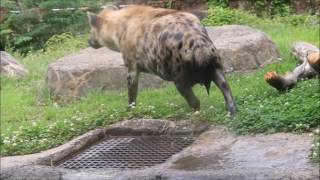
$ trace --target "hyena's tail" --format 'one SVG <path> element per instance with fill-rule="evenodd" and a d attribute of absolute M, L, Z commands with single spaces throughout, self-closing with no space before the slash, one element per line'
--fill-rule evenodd
<path fill-rule="evenodd" d="M 193 60 L 196 65 L 200 67 L 207 68 L 222 68 L 221 59 L 218 52 L 216 48 L 212 45 L 212 46 L 198 48 L 194 50 L 194 56 Z"/>
<path fill-rule="evenodd" d="M 214 46 L 209 46 L 211 47 L 207 47 L 195 49 L 193 59 L 194 62 L 193 62 L 196 67 L 195 68 L 199 70 L 203 73 L 204 73 L 204 83 L 203 83 L 206 88 L 208 94 L 209 96 L 210 87 L 212 79 L 213 81 L 215 71 L 219 70 L 219 71 L 223 72 L 223 67 L 221 61 L 221 59 L 218 52 Z"/>

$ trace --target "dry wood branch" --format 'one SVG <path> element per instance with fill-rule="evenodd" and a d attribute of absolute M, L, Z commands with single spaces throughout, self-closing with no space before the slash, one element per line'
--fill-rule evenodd
<path fill-rule="evenodd" d="M 286 73 L 284 76 L 282 76 L 278 74 L 274 71 L 270 71 L 266 73 L 264 77 L 268 84 L 275 88 L 279 91 L 284 91 L 293 88 L 300 79 L 307 78 L 312 78 L 316 76 L 316 75 L 320 73 L 320 53 L 318 48 L 310 44 L 303 42 L 299 42 L 294 45 L 293 50 L 293 54 L 295 55 L 296 59 L 303 63 L 298 66 L 291 72 Z"/>

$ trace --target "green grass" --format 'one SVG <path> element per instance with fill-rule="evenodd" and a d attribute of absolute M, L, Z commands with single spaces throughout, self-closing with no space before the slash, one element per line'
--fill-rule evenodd
<path fill-rule="evenodd" d="M 295 26 L 280 22 L 255 19 L 256 23 L 251 25 L 265 32 L 276 44 L 281 54 L 283 60 L 279 63 L 272 64 L 255 72 L 243 74 L 231 74 L 227 77 L 233 91 L 239 111 L 234 118 L 228 117 L 225 109 L 222 95 L 214 85 L 208 98 L 204 87 L 198 86 L 194 87 L 195 92 L 201 101 L 201 110 L 199 114 L 192 116 L 191 111 L 184 100 L 172 85 L 159 89 L 143 90 L 139 92 L 137 108 L 127 110 L 127 91 L 94 92 L 79 100 L 63 106 L 52 101 L 44 83 L 46 71 L 49 63 L 72 52 L 76 51 L 86 46 L 86 37 L 73 37 L 67 34 L 54 37 L 49 41 L 45 52 L 41 51 L 31 53 L 25 58 L 17 56 L 30 71 L 29 75 L 21 79 L 11 80 L 1 76 L 1 155 L 7 155 L 28 154 L 54 147 L 67 141 L 76 136 L 95 128 L 129 118 L 164 118 L 173 120 L 190 119 L 197 121 L 208 121 L 213 123 L 226 125 L 239 134 L 256 133 L 291 132 L 308 132 L 320 125 L 320 83 L 318 79 L 305 80 L 299 83 L 297 87 L 285 93 L 280 93 L 266 84 L 263 78 L 266 71 L 273 70 L 283 73 L 294 68 L 298 64 L 291 54 L 292 44 L 296 41 L 305 41 L 319 46 L 318 31 L 316 27 L 303 25 Z M 216 25 L 207 20 L 206 25 Z"/>

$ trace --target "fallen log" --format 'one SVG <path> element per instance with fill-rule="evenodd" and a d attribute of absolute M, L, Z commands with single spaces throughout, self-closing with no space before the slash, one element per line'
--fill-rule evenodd
<path fill-rule="evenodd" d="M 320 72 L 320 53 L 313 53 L 308 56 L 308 61 L 312 68 L 318 72 L 319 74 Z"/>
<path fill-rule="evenodd" d="M 319 48 L 316 47 L 308 43 L 303 42 L 299 42 L 294 44 L 293 51 L 294 56 L 295 55 L 296 59 L 300 61 L 303 64 L 301 64 L 295 68 L 292 72 L 289 72 L 282 76 L 278 74 L 274 71 L 270 71 L 266 73 L 264 78 L 268 84 L 275 88 L 279 91 L 284 91 L 292 88 L 296 85 L 298 81 L 304 78 L 312 78 L 316 76 L 316 75 L 320 73 L 320 53 Z"/>

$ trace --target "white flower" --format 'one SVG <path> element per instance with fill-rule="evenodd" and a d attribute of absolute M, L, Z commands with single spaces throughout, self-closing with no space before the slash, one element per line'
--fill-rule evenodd
<path fill-rule="evenodd" d="M 319 134 L 320 133 L 320 129 L 318 127 L 315 131 L 316 134 Z"/>
<path fill-rule="evenodd" d="M 316 147 L 319 147 L 320 145 L 320 143 L 318 141 L 316 144 Z"/>
<path fill-rule="evenodd" d="M 6 140 L 6 139 L 2 142 L 5 144 L 10 144 L 12 142 L 10 140 Z"/>
<path fill-rule="evenodd" d="M 36 122 L 32 122 L 32 126 L 36 126 L 38 124 Z"/>
<path fill-rule="evenodd" d="M 315 146 L 315 144 L 312 144 L 311 147 L 314 148 Z"/>
<path fill-rule="evenodd" d="M 60 107 L 59 106 L 56 102 L 52 104 L 54 105 L 53 106 L 56 108 Z"/>
<path fill-rule="evenodd" d="M 318 155 L 317 152 L 314 151 L 313 154 L 314 158 L 315 157 Z"/>
<path fill-rule="evenodd" d="M 135 108 L 136 105 L 135 102 L 131 102 L 133 103 L 129 104 L 130 109 L 131 108 Z"/>

